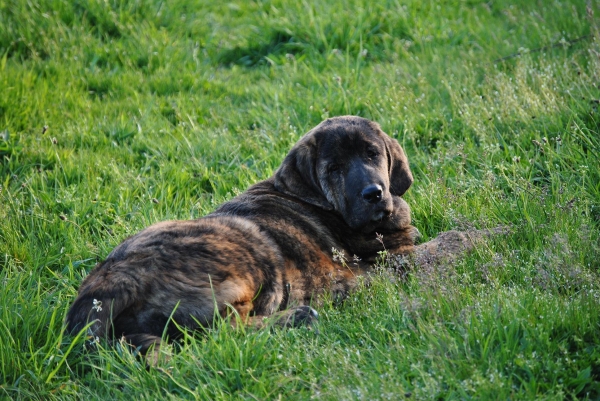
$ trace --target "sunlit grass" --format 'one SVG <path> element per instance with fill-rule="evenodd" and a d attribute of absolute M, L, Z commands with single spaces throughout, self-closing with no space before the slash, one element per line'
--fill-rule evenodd
<path fill-rule="evenodd" d="M 85 1 L 48 0 L 35 2 L 9 1 L 0 4 L 0 395 L 12 399 L 403 399 L 533 399 L 598 398 L 600 393 L 599 307 L 600 173 L 598 3 L 581 1 L 531 2 L 361 2 L 237 2 L 221 5 L 200 1 Z M 120 346 L 83 353 L 83 338 L 63 334 L 63 318 L 85 274 L 125 237 L 158 220 L 198 218 L 257 181 L 269 177 L 298 138 L 322 119 L 341 114 L 357 114 L 377 121 L 405 146 L 416 181 L 405 197 L 412 209 L 414 222 L 426 241 L 444 230 L 509 226 L 511 234 L 489 240 L 463 260 L 412 271 L 403 279 L 384 271 L 339 308 L 328 304 L 320 311 L 319 335 L 307 330 L 248 331 L 223 323 L 204 333 L 186 333 L 183 341 L 164 351 L 172 357 L 158 369 L 146 369 L 142 361 Z"/>

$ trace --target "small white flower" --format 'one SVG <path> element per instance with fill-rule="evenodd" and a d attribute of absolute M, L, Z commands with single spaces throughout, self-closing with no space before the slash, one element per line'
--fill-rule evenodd
<path fill-rule="evenodd" d="M 93 305 L 92 309 L 94 309 L 98 312 L 102 311 L 102 301 L 99 301 L 96 299 L 93 300 Z"/>
<path fill-rule="evenodd" d="M 334 247 L 332 247 L 333 260 L 337 262 L 339 262 L 344 266 L 346 266 L 347 259 L 346 258 L 343 250 L 341 251 L 337 249 Z"/>

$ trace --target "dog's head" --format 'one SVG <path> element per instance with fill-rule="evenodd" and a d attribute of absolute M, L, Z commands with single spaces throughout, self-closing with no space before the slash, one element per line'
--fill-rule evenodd
<path fill-rule="evenodd" d="M 380 221 L 393 213 L 393 204 L 392 195 L 402 196 L 411 185 L 413 180 L 406 155 L 400 145 L 381 130 L 378 124 L 363 118 L 352 116 L 343 116 L 325 120 L 306 134 L 291 150 L 275 174 L 275 186 L 279 191 L 325 209 L 338 211 L 351 228 L 358 229 L 372 222 Z"/>

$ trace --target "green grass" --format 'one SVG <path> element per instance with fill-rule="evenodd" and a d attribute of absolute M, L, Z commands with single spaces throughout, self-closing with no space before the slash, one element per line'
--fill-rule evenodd
<path fill-rule="evenodd" d="M 325 2 L 240 1 L 222 5 L 206 1 L 6 0 L 0 6 L 0 397 L 16 399 L 345 399 L 596 399 L 600 397 L 600 114 L 600 52 L 597 1 L 385 1 L 341 0 Z M 511 226 L 512 234 L 491 240 L 463 261 L 411 271 L 404 281 L 384 270 L 340 307 L 325 306 L 320 311 L 319 335 L 304 330 L 246 332 L 223 323 L 213 330 L 188 336 L 172 350 L 173 358 L 160 369 L 146 369 L 141 361 L 119 347 L 84 353 L 83 340 L 63 333 L 63 319 L 83 276 L 121 240 L 157 220 L 200 217 L 255 182 L 270 176 L 295 141 L 325 117 L 352 113 L 378 121 L 407 151 L 416 182 L 406 196 L 425 241 L 443 230 Z"/>

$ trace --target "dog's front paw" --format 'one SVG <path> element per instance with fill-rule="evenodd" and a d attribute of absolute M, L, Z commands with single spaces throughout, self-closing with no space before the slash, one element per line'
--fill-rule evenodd
<path fill-rule="evenodd" d="M 412 226 L 408 229 L 408 234 L 414 244 L 418 243 L 422 236 L 420 232 L 416 227 Z"/>
<path fill-rule="evenodd" d="M 291 327 L 295 328 L 300 327 L 306 327 L 311 328 L 315 324 L 318 319 L 318 312 L 314 309 L 308 306 L 301 306 L 296 308 L 285 311 L 283 316 L 278 319 L 278 325 L 282 327 Z"/>

